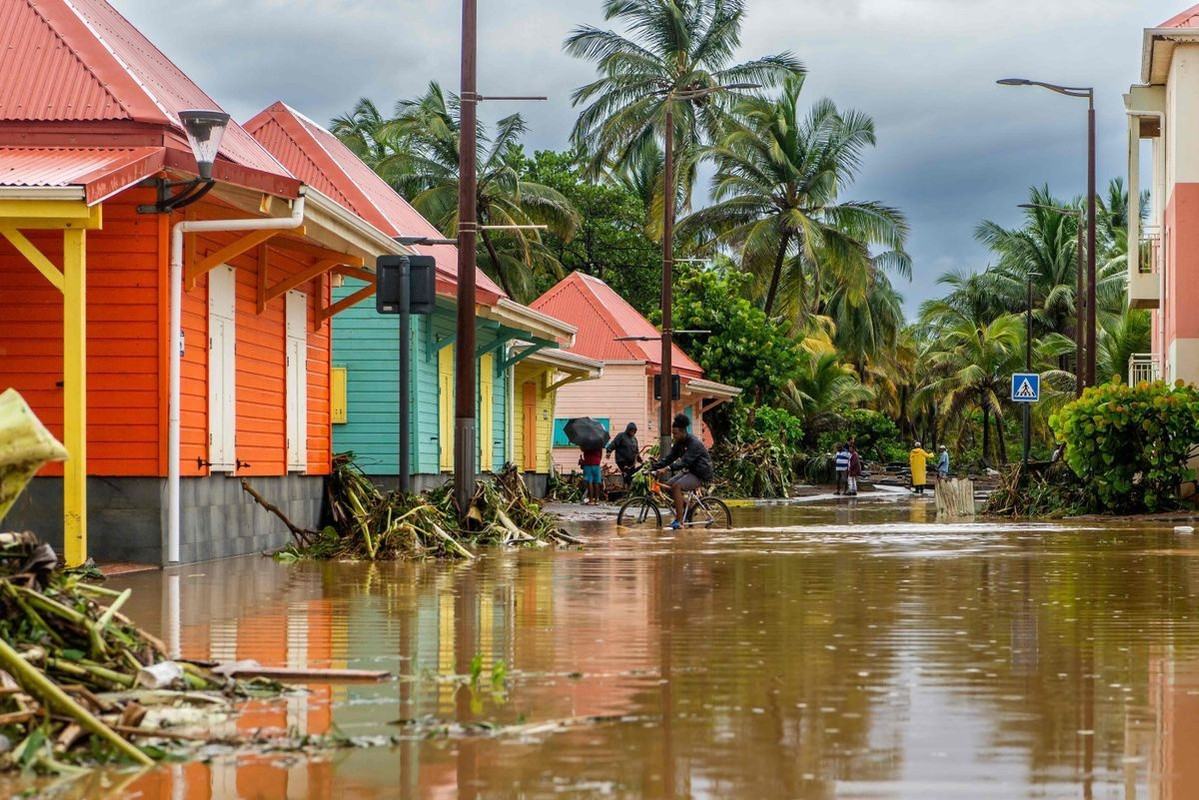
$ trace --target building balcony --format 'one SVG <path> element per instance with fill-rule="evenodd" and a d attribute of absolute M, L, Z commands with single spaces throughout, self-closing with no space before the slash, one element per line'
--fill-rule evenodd
<path fill-rule="evenodd" d="M 1162 364 L 1160 356 L 1150 353 L 1133 354 L 1129 359 L 1128 370 L 1128 381 L 1130 386 L 1134 386 L 1143 381 L 1150 382 L 1162 379 Z"/>
<path fill-rule="evenodd" d="M 1144 226 L 1140 238 L 1139 257 L 1136 261 L 1136 269 L 1129 272 L 1129 303 L 1131 308 L 1146 309 L 1157 309 L 1160 305 L 1160 283 L 1163 266 L 1163 250 L 1160 226 Z"/>

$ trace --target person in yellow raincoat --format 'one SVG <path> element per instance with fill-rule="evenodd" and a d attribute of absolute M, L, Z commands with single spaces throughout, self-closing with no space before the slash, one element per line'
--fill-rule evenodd
<path fill-rule="evenodd" d="M 923 494 L 927 479 L 927 460 L 933 458 L 935 454 L 925 451 L 920 441 L 916 441 L 913 448 L 910 452 L 909 457 L 913 488 L 917 494 Z"/>

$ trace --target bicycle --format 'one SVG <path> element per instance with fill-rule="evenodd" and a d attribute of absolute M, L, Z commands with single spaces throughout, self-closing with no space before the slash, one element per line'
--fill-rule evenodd
<path fill-rule="evenodd" d="M 647 469 L 642 469 L 648 480 L 647 494 L 630 498 L 622 504 L 617 517 L 618 526 L 630 528 L 662 528 L 662 509 L 673 514 L 673 499 L 663 490 L 661 482 Z M 682 523 L 684 527 L 721 528 L 732 529 L 732 517 L 730 509 L 722 500 L 705 494 L 701 488 L 687 492 L 685 496 L 684 517 Z"/>

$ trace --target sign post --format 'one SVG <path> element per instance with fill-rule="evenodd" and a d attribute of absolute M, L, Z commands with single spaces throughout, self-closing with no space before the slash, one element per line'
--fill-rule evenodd
<path fill-rule="evenodd" d="M 432 314 L 435 306 L 435 260 L 428 256 L 386 256 L 378 256 L 376 267 L 376 309 L 378 314 L 396 314 L 399 318 L 398 398 L 399 439 L 397 455 L 398 483 L 400 491 L 406 493 L 411 491 L 410 452 L 410 376 L 410 314 Z"/>
<path fill-rule="evenodd" d="M 1013 373 L 1011 380 L 1011 402 L 1023 404 L 1023 470 L 1027 472 L 1030 450 L 1030 410 L 1032 405 L 1039 402 L 1040 388 L 1040 375 L 1035 373 Z"/>

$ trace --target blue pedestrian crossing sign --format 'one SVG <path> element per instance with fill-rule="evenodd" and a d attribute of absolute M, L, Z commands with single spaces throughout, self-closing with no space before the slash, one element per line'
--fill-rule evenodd
<path fill-rule="evenodd" d="M 1039 402 L 1040 386 L 1040 375 L 1033 373 L 1016 373 L 1012 375 L 1011 392 L 1011 401 L 1019 403 L 1035 403 Z"/>

